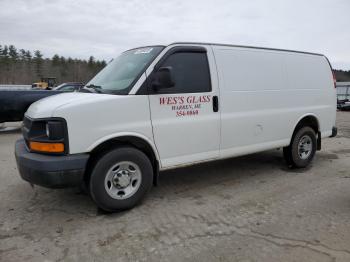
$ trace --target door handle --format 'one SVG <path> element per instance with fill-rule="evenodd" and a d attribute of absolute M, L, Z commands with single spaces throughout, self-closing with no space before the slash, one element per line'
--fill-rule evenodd
<path fill-rule="evenodd" d="M 219 108 L 219 105 L 218 96 L 213 96 L 213 110 L 214 112 L 218 112 Z"/>

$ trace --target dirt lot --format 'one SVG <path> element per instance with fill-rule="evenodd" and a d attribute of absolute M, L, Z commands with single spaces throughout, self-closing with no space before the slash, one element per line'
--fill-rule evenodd
<path fill-rule="evenodd" d="M 52 190 L 38 187 L 31 188 L 29 184 L 21 180 L 18 174 L 13 153 L 14 141 L 21 136 L 19 131 L 0 133 L 0 261 L 189 261 L 350 261 L 350 113 L 340 113 L 338 115 L 339 134 L 337 138 L 323 140 L 323 151 L 318 152 L 311 168 L 304 170 L 288 170 L 284 164 L 281 151 L 273 151 L 161 173 L 160 186 L 153 189 L 143 204 L 130 211 L 114 214 L 105 214 L 97 210 L 92 200 L 77 189 Z"/>

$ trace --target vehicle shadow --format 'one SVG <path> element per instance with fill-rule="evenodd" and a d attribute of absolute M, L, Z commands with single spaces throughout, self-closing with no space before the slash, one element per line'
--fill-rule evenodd
<path fill-rule="evenodd" d="M 277 150 L 263 152 L 239 157 L 231 158 L 209 162 L 191 166 L 160 172 L 159 182 L 160 187 L 164 185 L 168 186 L 191 183 L 192 184 L 201 184 L 210 186 L 213 183 L 219 183 L 227 181 L 241 179 L 245 177 L 259 176 L 266 173 L 266 171 L 271 174 L 271 170 L 280 171 L 293 172 L 293 169 L 289 169 L 283 158 L 281 151 Z"/>

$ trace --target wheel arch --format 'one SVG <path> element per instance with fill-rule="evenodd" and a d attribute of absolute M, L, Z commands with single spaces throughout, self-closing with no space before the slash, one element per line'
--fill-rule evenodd
<path fill-rule="evenodd" d="M 315 132 L 317 136 L 317 150 L 320 150 L 321 148 L 321 142 L 320 125 L 319 121 L 316 115 L 312 113 L 307 113 L 300 117 L 294 126 L 293 133 L 290 142 L 291 142 L 297 131 L 301 128 L 305 126 L 308 126 L 312 128 Z"/>
<path fill-rule="evenodd" d="M 111 135 L 99 140 L 90 147 L 88 151 L 90 152 L 90 158 L 87 165 L 87 170 L 85 180 L 88 181 L 93 167 L 100 156 L 104 153 L 110 150 L 119 146 L 131 146 L 136 148 L 145 153 L 150 160 L 152 164 L 154 173 L 154 177 L 153 182 L 156 186 L 158 182 L 158 175 L 160 167 L 160 159 L 157 151 L 155 146 L 152 141 L 145 136 L 140 134 L 134 133 L 121 133 L 119 134 Z"/>

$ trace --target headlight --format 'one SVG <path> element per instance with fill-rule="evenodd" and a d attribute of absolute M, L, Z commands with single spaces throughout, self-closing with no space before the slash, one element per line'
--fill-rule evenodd
<path fill-rule="evenodd" d="M 47 122 L 46 125 L 46 133 L 47 137 L 51 137 L 50 136 L 49 126 Z"/>
<path fill-rule="evenodd" d="M 67 126 L 65 120 L 61 118 L 51 118 L 47 119 L 25 119 L 26 123 L 25 128 L 23 128 L 23 134 L 26 141 L 27 145 L 31 151 L 35 152 L 46 153 L 52 153 L 59 154 L 68 153 L 68 145 Z"/>
<path fill-rule="evenodd" d="M 47 137 L 51 140 L 60 140 L 65 138 L 65 126 L 63 121 L 51 121 L 51 120 L 47 122 L 46 126 L 47 131 L 46 132 Z"/>

